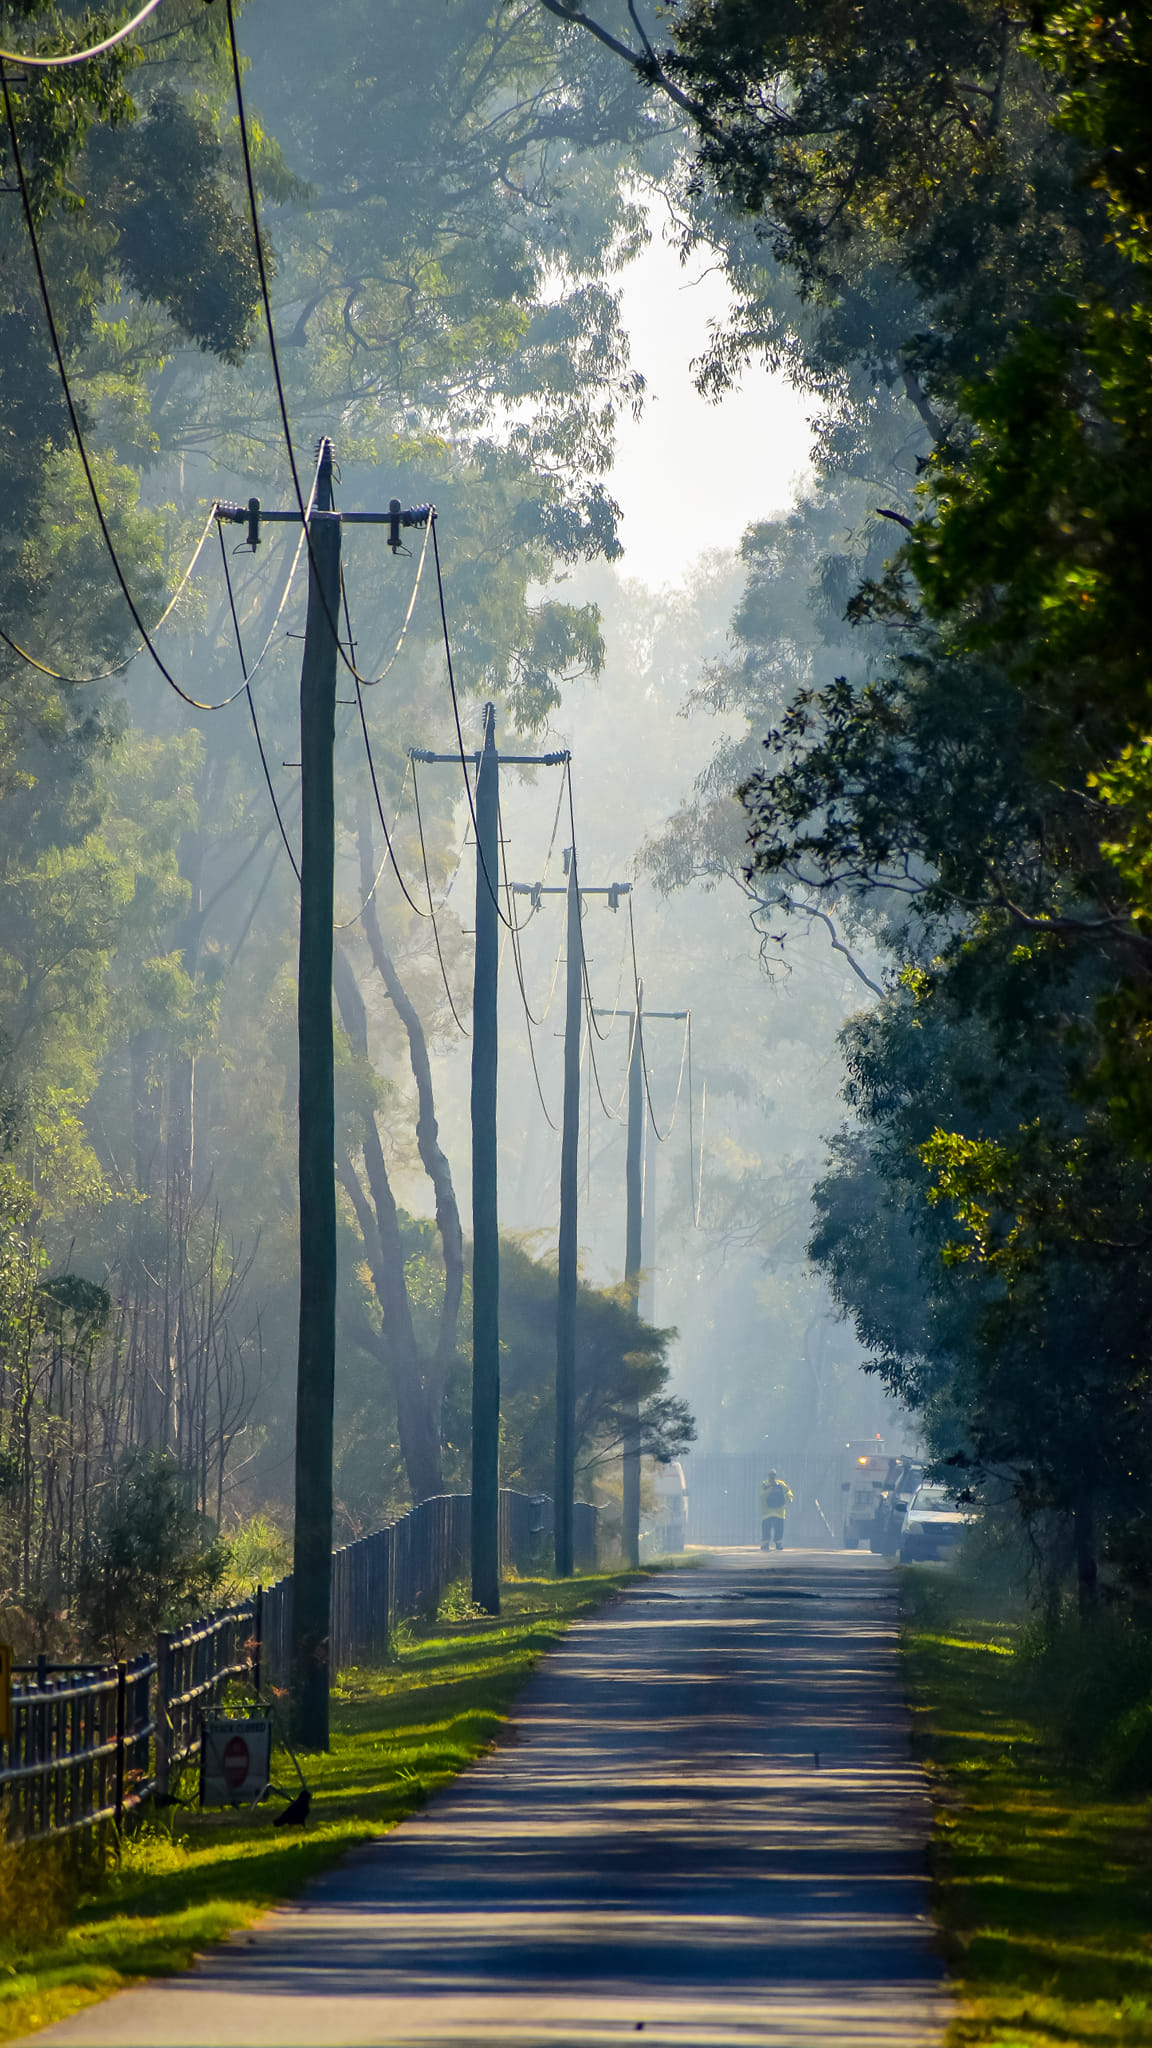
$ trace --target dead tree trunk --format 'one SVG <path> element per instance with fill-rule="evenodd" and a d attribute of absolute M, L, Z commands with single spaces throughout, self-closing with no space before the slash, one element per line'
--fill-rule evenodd
<path fill-rule="evenodd" d="M 346 1152 L 337 1161 L 341 1181 L 352 1203 L 364 1244 L 383 1321 L 379 1350 L 389 1374 L 396 1405 L 401 1449 L 415 1502 L 441 1492 L 440 1401 L 425 1381 L 408 1298 L 401 1231 L 374 1115 L 369 1109 L 363 1117 L 363 1148 L 368 1194 Z M 367 1061 L 367 1020 L 362 996 L 347 954 L 337 945 L 334 957 L 334 986 L 342 1025 L 354 1049 Z"/>
<path fill-rule="evenodd" d="M 438 1423 L 447 1377 L 455 1355 L 464 1277 L 464 1257 L 462 1227 L 449 1162 L 439 1142 L 429 1054 L 423 1023 L 406 991 L 383 940 L 372 890 L 373 872 L 372 833 L 366 811 L 359 822 L 359 849 L 362 893 L 366 901 L 362 919 L 373 964 L 406 1031 L 411 1068 L 417 1091 L 418 1111 L 416 1133 L 419 1156 L 433 1188 L 436 1223 L 440 1237 L 445 1275 L 445 1286 L 434 1364 Z"/>

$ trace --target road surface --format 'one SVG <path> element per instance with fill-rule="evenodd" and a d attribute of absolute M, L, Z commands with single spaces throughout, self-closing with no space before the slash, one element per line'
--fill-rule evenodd
<path fill-rule="evenodd" d="M 351 1856 L 292 1906 L 274 1912 L 185 1975 L 125 1992 L 34 2037 L 85 2048 L 324 2048 L 339 2045 L 584 2048 L 631 2038 L 697 2048 L 939 2048 L 952 2011 L 926 1919 L 925 1842 L 930 1820 L 923 1779 L 911 1760 L 895 1643 L 895 1581 L 887 1565 L 864 1554 L 721 1552 L 701 1568 L 645 1581 L 575 1627 L 532 1677 L 505 1740 L 419 1815 Z"/>

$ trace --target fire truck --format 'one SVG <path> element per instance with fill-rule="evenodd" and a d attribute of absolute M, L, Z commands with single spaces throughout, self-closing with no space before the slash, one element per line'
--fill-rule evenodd
<path fill-rule="evenodd" d="M 856 1549 L 862 1541 L 872 1544 L 877 1532 L 879 1514 L 893 1478 L 893 1467 L 900 1462 L 886 1455 L 883 1439 L 876 1437 L 851 1442 L 844 1448 L 841 1487 L 843 1510 L 843 1544 L 846 1549 Z"/>

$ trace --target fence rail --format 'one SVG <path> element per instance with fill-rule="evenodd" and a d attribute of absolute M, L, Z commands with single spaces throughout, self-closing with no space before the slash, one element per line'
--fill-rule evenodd
<path fill-rule="evenodd" d="M 174 1772 L 198 1749 L 202 1717 L 235 1684 L 287 1686 L 291 1665 L 292 1580 L 290 1576 L 248 1601 L 159 1636 L 155 1655 L 107 1665 L 59 1666 L 41 1658 L 35 1667 L 19 1667 L 18 1675 L 35 1681 L 13 1685 L 13 1740 L 0 1744 L 0 1829 L 13 1841 L 56 1835 L 105 1821 L 119 1823 L 149 1793 L 167 1794 Z M 446 1590 L 470 1571 L 470 1495 L 456 1493 L 427 1500 L 393 1522 L 333 1553 L 331 1667 L 334 1672 L 388 1657 L 398 1620 L 435 1615 Z M 501 1571 L 538 1572 L 546 1568 L 552 1533 L 552 1500 L 503 1489 L 500 1498 Z M 577 1568 L 595 1567 L 597 1509 L 578 1502 L 573 1524 Z"/>

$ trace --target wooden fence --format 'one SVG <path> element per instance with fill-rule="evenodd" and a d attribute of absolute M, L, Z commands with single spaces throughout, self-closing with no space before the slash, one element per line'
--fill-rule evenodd
<path fill-rule="evenodd" d="M 246 1602 L 158 1636 L 156 1655 L 103 1666 L 19 1666 L 13 1692 L 12 1742 L 0 1745 L 0 1830 L 10 1841 L 50 1836 L 107 1820 L 117 1823 L 149 1793 L 167 1794 L 174 1772 L 198 1750 L 203 1712 L 221 1702 L 233 1684 L 287 1686 L 291 1663 L 291 1577 Z M 397 1620 L 435 1614 L 448 1587 L 467 1577 L 470 1563 L 470 1495 L 446 1495 L 426 1501 L 392 1523 L 333 1553 L 331 1670 L 380 1662 L 389 1654 Z M 500 1498 L 501 1569 L 531 1574 L 546 1570 L 551 1552 L 552 1504 L 549 1499 L 503 1489 Z M 573 1524 L 577 1568 L 595 1567 L 597 1509 L 578 1502 Z"/>

